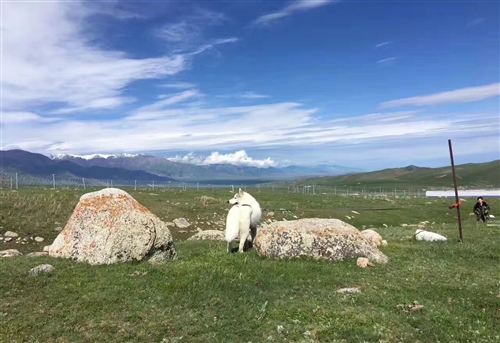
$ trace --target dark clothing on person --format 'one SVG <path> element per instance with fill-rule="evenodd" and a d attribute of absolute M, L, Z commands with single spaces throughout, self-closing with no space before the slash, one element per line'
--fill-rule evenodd
<path fill-rule="evenodd" d="M 478 201 L 475 205 L 473 210 L 476 215 L 477 221 L 480 222 L 486 222 L 488 219 L 489 215 L 489 211 L 490 209 L 487 203 L 483 201 L 482 204 Z"/>

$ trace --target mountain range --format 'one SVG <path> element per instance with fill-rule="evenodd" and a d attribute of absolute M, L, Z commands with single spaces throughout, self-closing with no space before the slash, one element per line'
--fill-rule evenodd
<path fill-rule="evenodd" d="M 151 181 L 176 181 L 172 178 L 158 175 L 139 170 L 130 170 L 118 167 L 106 167 L 94 165 L 82 166 L 67 160 L 53 160 L 44 155 L 21 150 L 8 150 L 6 151 L 0 151 L 0 172 L 17 172 L 32 175 L 48 176 L 53 174 L 59 177 L 75 177 L 99 179 L 113 179 Z"/>
<path fill-rule="evenodd" d="M 59 160 L 70 161 L 81 166 L 94 166 L 123 168 L 130 170 L 140 170 L 160 176 L 171 177 L 178 180 L 189 181 L 211 182 L 226 181 L 248 181 L 253 180 L 262 182 L 283 179 L 287 179 L 306 176 L 314 176 L 341 175 L 356 172 L 360 172 L 362 170 L 336 165 L 296 166 L 258 168 L 258 167 L 227 164 L 220 164 L 198 165 L 171 161 L 165 158 L 144 154 L 133 155 L 129 154 L 106 155 L 98 154 L 87 156 L 75 156 L 66 154 L 64 155 L 55 155 L 49 156 L 54 160 Z"/>
<path fill-rule="evenodd" d="M 20 150 L 0 151 L 1 170 L 5 172 L 20 172 L 35 175 L 48 175 L 84 177 L 99 179 L 108 179 L 197 182 L 215 183 L 226 182 L 265 182 L 311 176 L 342 175 L 362 171 L 357 169 L 335 165 L 271 167 L 263 168 L 225 164 L 196 165 L 171 161 L 165 158 L 144 154 L 126 154 L 108 155 L 98 154 L 83 156 L 76 156 L 67 154 L 46 156 L 41 154 Z"/>

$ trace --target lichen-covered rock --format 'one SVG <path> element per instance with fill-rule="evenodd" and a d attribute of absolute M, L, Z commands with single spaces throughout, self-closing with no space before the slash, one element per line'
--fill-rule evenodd
<path fill-rule="evenodd" d="M 366 239 L 354 226 L 337 219 L 306 218 L 292 221 L 280 221 L 265 225 L 260 228 L 254 243 L 254 247 L 260 256 L 272 258 L 285 259 L 304 256 L 332 261 L 338 261 L 362 257 L 366 257 L 378 263 L 387 263 L 388 257 L 379 251 L 376 246 Z"/>
<path fill-rule="evenodd" d="M 188 240 L 217 240 L 224 241 L 225 239 L 225 233 L 224 231 L 214 230 L 207 230 L 196 233 L 195 235 L 194 235 L 188 238 Z"/>
<path fill-rule="evenodd" d="M 361 231 L 361 234 L 367 239 L 373 243 L 378 247 L 380 247 L 382 244 L 382 236 L 374 230 L 372 229 L 369 229 Z"/>
<path fill-rule="evenodd" d="M 92 265 L 145 260 L 154 256 L 155 260 L 172 260 L 177 258 L 177 254 L 170 231 L 165 223 L 134 199 L 125 191 L 114 188 L 107 188 L 100 191 L 88 193 L 82 196 L 67 224 L 49 248 L 49 255 L 53 257 L 69 258 L 79 262 L 86 262 Z"/>

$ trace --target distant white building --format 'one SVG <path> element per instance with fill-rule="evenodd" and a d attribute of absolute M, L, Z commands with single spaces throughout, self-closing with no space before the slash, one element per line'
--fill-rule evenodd
<path fill-rule="evenodd" d="M 484 198 L 500 198 L 500 189 L 494 190 L 470 189 L 472 190 L 458 190 L 458 194 L 460 198 L 476 198 L 480 196 Z M 438 197 L 443 198 L 455 198 L 455 190 L 439 190 L 437 191 L 426 191 L 426 198 L 434 198 Z"/>

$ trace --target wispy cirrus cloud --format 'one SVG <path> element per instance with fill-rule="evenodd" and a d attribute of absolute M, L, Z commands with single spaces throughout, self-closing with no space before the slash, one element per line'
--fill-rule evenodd
<path fill-rule="evenodd" d="M 139 109 L 119 118 L 108 118 L 104 121 L 93 118 L 82 120 L 67 120 L 45 123 L 41 128 L 36 117 L 28 117 L 21 122 L 12 122 L 5 124 L 4 139 L 7 148 L 34 149 L 41 152 L 79 154 L 125 152 L 134 153 L 160 151 L 244 150 L 248 148 L 287 149 L 294 147 L 303 149 L 329 146 L 354 147 L 365 144 L 374 149 L 380 142 L 449 136 L 457 137 L 470 131 L 485 137 L 498 137 L 498 113 L 470 113 L 439 115 L 417 111 L 374 113 L 356 117 L 348 116 L 326 121 L 318 120 L 316 109 L 306 107 L 298 103 L 277 103 L 248 106 L 218 107 L 195 105 L 188 107 L 173 106 L 197 98 L 191 93 L 182 93 Z M 37 148 L 35 142 L 41 143 Z M 52 132 L 58 133 L 56 138 Z"/>
<path fill-rule="evenodd" d="M 289 16 L 295 13 L 310 10 L 319 7 L 327 5 L 331 3 L 339 2 L 339 0 L 294 0 L 287 6 L 278 11 L 261 16 L 256 19 L 253 23 L 256 25 L 265 25 L 270 23 L 276 20 Z"/>
<path fill-rule="evenodd" d="M 455 104 L 479 101 L 495 97 L 500 96 L 500 83 L 497 83 L 488 85 L 475 87 L 471 87 L 422 96 L 418 96 L 401 99 L 384 102 L 379 105 L 379 108 L 390 108 L 406 106 L 434 106 L 446 104 Z"/>
<path fill-rule="evenodd" d="M 195 84 L 184 82 L 173 82 L 169 83 L 161 84 L 160 87 L 170 88 L 175 89 L 182 89 L 195 88 L 196 86 Z"/>
<path fill-rule="evenodd" d="M 381 65 L 393 63 L 395 60 L 396 62 L 397 57 L 393 56 L 394 57 L 390 57 L 382 59 L 377 61 L 378 62 L 376 63 Z"/>
<path fill-rule="evenodd" d="M 387 47 L 387 46 L 392 44 L 394 42 L 390 41 L 384 41 L 386 42 L 382 42 L 375 45 L 375 48 L 380 48 Z"/>
<path fill-rule="evenodd" d="M 247 92 L 243 94 L 242 93 L 241 97 L 247 99 L 261 99 L 268 98 L 271 96 L 267 95 L 261 94 L 253 92 Z"/>
<path fill-rule="evenodd" d="M 270 98 L 270 96 L 268 95 L 258 93 L 250 91 L 246 92 L 237 94 L 233 94 L 217 95 L 218 98 L 236 98 L 252 100 Z"/>
<path fill-rule="evenodd" d="M 197 55 L 223 44 L 235 42 L 236 38 L 215 39 L 193 47 L 193 51 L 182 53 L 168 53 L 162 56 L 145 58 L 130 58 L 123 52 L 103 49 L 100 45 L 92 44 L 93 39 L 88 32 L 88 19 L 103 9 L 84 1 L 66 2 L 21 3 L 11 2 L 3 4 L 3 18 L 1 30 L 9 33 L 3 35 L 2 48 L 3 71 L 2 75 L 3 105 L 5 111 L 29 111 L 39 108 L 50 108 L 46 113 L 50 115 L 71 114 L 115 109 L 133 103 L 137 99 L 133 96 L 123 96 L 125 88 L 137 80 L 163 79 L 191 68 L 193 58 Z M 219 17 L 215 14 L 205 13 L 203 18 L 209 22 L 218 21 Z M 110 8 L 104 7 L 107 12 Z"/>
<path fill-rule="evenodd" d="M 222 24 L 226 19 L 225 15 L 221 13 L 203 9 L 197 9 L 195 12 L 185 16 L 178 21 L 166 23 L 155 30 L 156 36 L 168 42 L 173 52 L 186 51 L 198 49 L 199 46 L 204 46 L 204 51 L 218 45 L 230 42 L 235 42 L 237 39 L 233 37 L 229 38 L 215 39 L 210 39 L 207 34 L 210 27 L 216 26 Z"/>
<path fill-rule="evenodd" d="M 126 57 L 124 53 L 117 51 L 105 50 L 90 43 L 92 39 L 84 34 L 88 17 L 93 12 L 87 10 L 86 2 L 69 2 L 18 3 L 13 2 L 3 3 L 3 20 L 1 29 L 10 34 L 3 34 L 2 51 L 3 75 L 2 73 L 3 105 L 5 110 L 16 111 L 30 110 L 39 106 L 52 105 L 56 114 L 73 113 L 78 111 L 116 108 L 133 100 L 122 95 L 123 89 L 136 80 L 159 79 L 176 74 L 190 67 L 191 56 L 180 54 L 173 54 L 156 57 L 137 59 Z"/>

